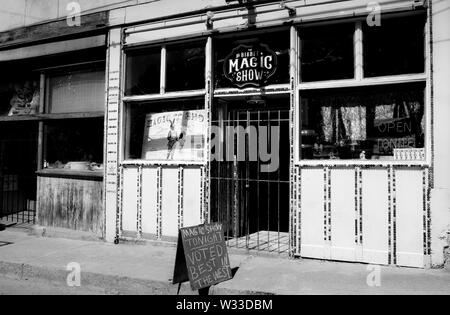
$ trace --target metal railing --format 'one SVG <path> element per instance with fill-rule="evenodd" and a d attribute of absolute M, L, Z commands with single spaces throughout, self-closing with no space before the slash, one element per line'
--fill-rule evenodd
<path fill-rule="evenodd" d="M 19 224 L 24 223 L 35 223 L 36 207 L 36 177 L 27 175 L 0 175 L 0 218 L 2 221 L 14 224 L 15 223 Z"/>
<path fill-rule="evenodd" d="M 279 132 L 275 134 L 269 134 L 267 146 L 269 150 L 272 137 L 279 143 L 278 166 L 273 172 L 263 172 L 261 167 L 263 164 L 259 156 L 257 161 L 249 159 L 249 153 L 250 141 L 258 141 L 258 149 L 261 140 L 253 139 L 246 132 L 245 141 L 245 160 L 238 160 L 235 154 L 234 161 L 213 161 L 211 167 L 211 222 L 220 222 L 224 225 L 225 235 L 229 246 L 243 249 L 283 254 L 289 251 L 289 153 L 289 110 L 259 110 L 253 111 L 241 110 L 228 113 L 228 118 L 213 122 L 213 124 L 220 124 L 222 128 L 231 127 L 235 128 L 241 126 L 245 131 L 250 125 L 258 130 L 262 127 L 279 127 Z M 225 143 L 230 143 L 226 138 L 232 134 L 224 134 L 221 147 L 216 149 L 226 152 Z M 239 136 L 232 142 L 236 144 L 235 151 L 243 147 L 239 142 L 245 138 Z"/>

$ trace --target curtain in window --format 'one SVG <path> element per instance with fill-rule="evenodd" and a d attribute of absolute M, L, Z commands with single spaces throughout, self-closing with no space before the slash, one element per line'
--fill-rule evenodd
<path fill-rule="evenodd" d="M 411 119 L 413 126 L 413 133 L 419 138 L 423 138 L 425 127 L 425 120 L 423 100 L 423 95 L 421 91 L 401 91 L 399 92 L 384 93 L 368 95 L 347 96 L 343 95 L 329 96 L 318 98 L 315 106 L 320 106 L 322 139 L 326 142 L 331 143 L 338 143 L 341 141 L 349 141 L 353 143 L 360 141 L 366 141 L 368 138 L 368 130 L 373 126 L 376 121 L 390 120 L 398 118 L 407 118 Z"/>

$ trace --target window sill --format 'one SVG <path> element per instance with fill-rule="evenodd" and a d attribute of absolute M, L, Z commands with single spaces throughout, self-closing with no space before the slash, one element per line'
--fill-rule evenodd
<path fill-rule="evenodd" d="M 304 82 L 300 83 L 298 88 L 300 91 L 309 90 L 320 89 L 343 88 L 362 87 L 366 86 L 383 85 L 400 84 L 404 83 L 425 82 L 428 78 L 427 73 L 421 73 L 417 74 L 410 74 L 387 76 L 374 77 L 364 78 L 360 80 L 354 79 L 335 80 L 329 81 Z"/>
<path fill-rule="evenodd" d="M 63 178 L 74 179 L 78 179 L 98 181 L 102 181 L 104 176 L 103 170 L 93 171 L 82 171 L 62 169 L 44 169 L 36 172 L 36 174 L 40 177 Z"/>
<path fill-rule="evenodd" d="M 411 161 L 389 160 L 305 160 L 303 161 L 298 161 L 294 164 L 298 167 L 382 167 L 384 168 L 393 166 L 396 167 L 411 167 L 426 168 L 430 167 L 430 163 L 427 161 Z"/>
<path fill-rule="evenodd" d="M 91 112 L 89 113 L 78 113 L 44 114 L 21 115 L 13 116 L 0 116 L 0 122 L 17 121 L 30 121 L 53 120 L 72 119 L 95 118 L 100 118 L 104 117 L 104 112 Z"/>
<path fill-rule="evenodd" d="M 163 160 L 159 161 L 143 160 L 129 160 L 122 162 L 121 165 L 126 167 L 127 166 L 206 166 L 208 162 L 204 161 L 169 161 Z"/>
<path fill-rule="evenodd" d="M 202 97 L 206 95 L 206 90 L 203 89 L 199 90 L 191 90 L 175 92 L 167 92 L 163 94 L 135 95 L 137 96 L 125 96 L 121 99 L 125 102 L 143 102 L 147 101 L 166 100 L 181 98 L 198 97 Z"/>

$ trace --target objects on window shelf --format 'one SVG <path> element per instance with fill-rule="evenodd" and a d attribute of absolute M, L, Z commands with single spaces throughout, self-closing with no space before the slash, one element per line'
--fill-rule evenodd
<path fill-rule="evenodd" d="M 26 115 L 32 115 L 37 113 L 40 101 L 40 92 L 39 85 L 37 81 L 27 81 L 23 84 L 14 84 L 14 94 L 10 102 L 11 107 L 9 111 L 8 116 Z"/>
<path fill-rule="evenodd" d="M 404 149 L 393 149 L 394 153 L 394 159 L 398 161 L 408 161 L 421 160 L 425 160 L 425 149 L 415 148 L 408 148 Z"/>
<path fill-rule="evenodd" d="M 48 162 L 44 162 L 44 168 L 47 169 L 71 170 L 76 171 L 99 171 L 103 170 L 103 164 L 93 162 L 83 161 L 72 161 L 65 164 L 60 161 L 57 161 L 54 163 L 49 164 Z"/>
<path fill-rule="evenodd" d="M 423 160 L 422 156 L 410 149 L 423 149 L 425 136 L 424 89 L 423 84 L 405 84 L 405 85 L 362 88 L 305 92 L 302 96 L 302 106 L 301 159 L 331 159 L 378 160 L 394 160 L 395 149 L 405 149 L 412 160 Z M 396 161 L 401 157 L 395 157 Z"/>

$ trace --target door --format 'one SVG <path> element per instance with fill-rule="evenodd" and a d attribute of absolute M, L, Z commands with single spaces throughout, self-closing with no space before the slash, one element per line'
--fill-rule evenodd
<path fill-rule="evenodd" d="M 245 101 L 226 102 L 218 109 L 219 113 L 213 123 L 221 128 L 220 145 L 214 148 L 211 175 L 211 221 L 216 222 L 221 222 L 225 225 L 226 237 L 230 246 L 252 250 L 287 253 L 289 248 L 289 167 L 290 163 L 289 136 L 289 101 L 284 99 L 266 101 L 260 104 L 250 104 Z"/>

